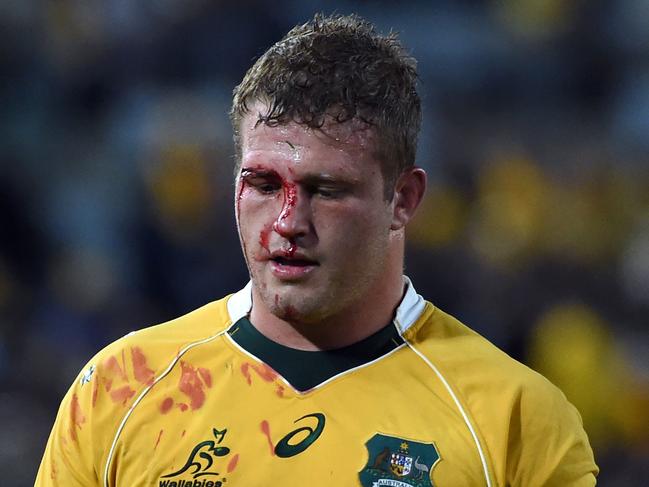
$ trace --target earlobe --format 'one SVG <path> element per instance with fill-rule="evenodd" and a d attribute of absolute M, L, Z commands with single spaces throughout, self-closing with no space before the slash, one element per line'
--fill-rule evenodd
<path fill-rule="evenodd" d="M 418 167 L 413 167 L 406 170 L 399 178 L 395 187 L 393 218 L 391 230 L 399 230 L 404 228 L 412 218 L 423 198 L 425 192 L 427 176 L 424 170 Z"/>

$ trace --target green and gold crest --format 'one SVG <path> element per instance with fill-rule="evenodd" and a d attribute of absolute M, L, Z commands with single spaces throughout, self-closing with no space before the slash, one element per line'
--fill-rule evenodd
<path fill-rule="evenodd" d="M 423 443 L 411 440 L 379 434 L 375 434 L 366 444 L 369 453 L 368 462 L 359 474 L 362 487 L 433 487 L 430 475 L 433 468 L 440 458 L 438 451 L 433 443 Z"/>

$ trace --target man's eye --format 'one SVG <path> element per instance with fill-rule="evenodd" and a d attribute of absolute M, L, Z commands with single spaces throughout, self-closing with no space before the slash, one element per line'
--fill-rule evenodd
<path fill-rule="evenodd" d="M 334 199 L 339 197 L 342 195 L 342 191 L 336 188 L 320 187 L 315 190 L 316 194 L 321 197 L 327 199 Z"/>
<path fill-rule="evenodd" d="M 258 191 L 264 194 L 270 194 L 275 192 L 279 190 L 280 186 L 276 184 L 270 183 L 265 183 L 256 185 Z"/>

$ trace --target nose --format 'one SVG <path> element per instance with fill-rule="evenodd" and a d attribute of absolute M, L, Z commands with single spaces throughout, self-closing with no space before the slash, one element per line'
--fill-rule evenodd
<path fill-rule="evenodd" d="M 300 194 L 298 186 L 292 183 L 284 184 L 283 206 L 278 216 L 273 225 L 273 229 L 281 236 L 287 239 L 293 239 L 307 234 L 311 227 L 311 211 L 308 199 L 304 194 Z"/>

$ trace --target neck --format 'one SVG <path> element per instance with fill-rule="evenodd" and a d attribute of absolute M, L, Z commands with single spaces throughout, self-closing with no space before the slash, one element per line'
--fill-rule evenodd
<path fill-rule="evenodd" d="M 329 316 L 315 323 L 304 323 L 285 320 L 273 315 L 264 304 L 253 283 L 253 303 L 251 313 L 251 323 L 266 337 L 282 345 L 292 348 L 311 351 L 328 350 L 344 347 L 362 340 L 379 331 L 393 319 L 395 311 L 402 299 L 405 292 L 401 258 L 396 265 L 389 266 L 369 289 L 365 296 L 335 315 Z"/>

